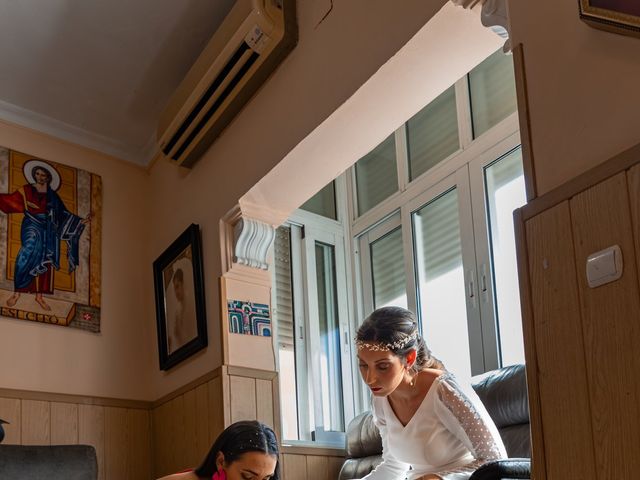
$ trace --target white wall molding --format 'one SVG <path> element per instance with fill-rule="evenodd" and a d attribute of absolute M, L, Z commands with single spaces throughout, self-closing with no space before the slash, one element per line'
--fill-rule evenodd
<path fill-rule="evenodd" d="M 451 0 L 454 4 L 467 9 L 477 10 L 480 6 L 480 18 L 482 25 L 490 29 L 505 40 L 503 51 L 508 53 L 512 48 L 510 41 L 510 30 L 508 10 L 508 0 Z"/>
<path fill-rule="evenodd" d="M 235 205 L 220 221 L 220 234 L 222 261 L 222 270 L 225 277 L 236 277 L 243 278 L 252 283 L 262 283 L 270 281 L 267 271 L 269 266 L 268 255 L 275 236 L 276 225 L 269 220 L 277 215 L 264 208 L 265 216 L 255 217 L 247 214 L 240 205 Z"/>
<path fill-rule="evenodd" d="M 267 270 L 269 266 L 267 259 L 269 249 L 275 237 L 275 228 L 270 224 L 257 220 L 243 216 L 234 227 L 234 262 L 243 265 L 264 270 Z"/>
<path fill-rule="evenodd" d="M 80 128 L 30 110 L 25 109 L 16 105 L 0 100 L 0 118 L 4 121 L 72 143 L 144 167 L 148 165 L 154 157 L 157 150 L 155 135 L 151 136 L 145 145 L 140 147 L 129 145 L 115 139 Z"/>

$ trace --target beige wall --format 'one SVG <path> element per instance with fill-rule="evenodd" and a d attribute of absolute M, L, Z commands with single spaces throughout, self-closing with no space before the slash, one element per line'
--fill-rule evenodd
<path fill-rule="evenodd" d="M 192 222 L 200 225 L 202 231 L 206 297 L 210 347 L 165 373 L 151 368 L 152 398 L 157 398 L 221 365 L 218 279 L 221 274 L 218 220 L 230 210 L 245 193 L 272 168 L 311 131 L 337 108 L 428 21 L 446 1 L 442 0 L 426 3 L 421 0 L 405 0 L 402 8 L 383 0 L 354 0 L 347 2 L 334 2 L 333 10 L 321 24 L 316 25 L 330 6 L 330 2 L 298 2 L 299 43 L 276 72 L 191 171 L 182 170 L 161 160 L 151 170 L 151 199 L 153 206 L 150 241 L 150 250 L 154 258 Z M 153 312 L 149 311 L 147 323 L 153 323 Z"/>
<path fill-rule="evenodd" d="M 510 1 L 510 10 L 513 42 L 523 42 L 529 98 L 535 174 L 539 194 L 544 193 L 635 144 L 640 142 L 640 121 L 638 115 L 640 108 L 640 92 L 638 88 L 640 77 L 640 41 L 635 38 L 600 31 L 588 26 L 579 19 L 577 1 L 539 0 L 537 1 Z"/>
<path fill-rule="evenodd" d="M 445 0 L 427 3 L 420 0 L 405 1 L 402 9 L 384 0 L 356 0 L 335 3 L 332 12 L 318 25 L 331 2 L 298 2 L 300 43 L 260 91 L 190 172 L 159 161 L 148 174 L 137 168 L 102 155 L 14 127 L 0 124 L 0 145 L 90 170 L 104 177 L 103 293 L 102 334 L 96 335 L 74 330 L 3 319 L 3 346 L 0 353 L 1 364 L 17 366 L 0 370 L 0 385 L 10 388 L 154 400 L 221 365 L 218 279 L 221 273 L 218 220 L 255 184 L 366 81 L 440 9 Z M 580 22 L 574 2 L 512 2 L 512 39 L 524 43 L 537 184 L 540 194 L 639 141 L 637 118 L 640 95 L 633 95 L 640 73 L 640 40 L 597 31 Z M 158 370 L 151 269 L 149 264 L 193 221 L 202 227 L 206 296 L 210 347 L 165 373 Z"/>
<path fill-rule="evenodd" d="M 0 386 L 4 388 L 134 399 L 149 399 L 148 372 L 157 366 L 151 363 L 150 349 L 156 346 L 149 341 L 155 330 L 148 320 L 153 307 L 149 299 L 148 289 L 152 278 L 147 248 L 148 236 L 145 226 L 149 213 L 149 176 L 141 169 L 125 162 L 21 128 L 0 123 L 0 145 L 36 156 L 87 170 L 102 176 L 103 184 L 102 290 L 101 333 L 95 334 L 75 329 L 2 318 L 0 329 Z"/>
<path fill-rule="evenodd" d="M 356 0 L 334 4 L 332 13 L 319 23 L 331 5 L 330 1 L 298 2 L 299 42 L 297 47 L 191 172 L 185 171 L 160 160 L 148 174 L 138 168 L 82 148 L 22 129 L 5 125 L 0 125 L 0 144 L 41 157 L 87 169 L 102 176 L 104 191 L 102 310 L 102 334 L 96 335 L 74 330 L 3 319 L 3 347 L 0 351 L 0 363 L 17 367 L 0 371 L 0 385 L 9 388 L 136 399 L 154 400 L 221 365 L 218 279 L 221 274 L 218 221 L 259 180 L 310 132 L 346 100 L 431 18 L 446 1 L 440 0 L 426 4 L 421 0 L 407 0 L 401 9 L 383 0 Z M 165 373 L 158 370 L 151 263 L 191 222 L 201 224 L 203 241 L 206 297 L 210 347 Z"/>

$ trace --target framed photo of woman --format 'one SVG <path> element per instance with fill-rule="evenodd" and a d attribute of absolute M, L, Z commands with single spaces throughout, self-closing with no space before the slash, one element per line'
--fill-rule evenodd
<path fill-rule="evenodd" d="M 200 233 L 198 225 L 192 224 L 167 248 L 153 264 L 159 357 L 160 369 L 167 370 L 207 346 L 208 341 L 207 337 L 203 273 Z"/>

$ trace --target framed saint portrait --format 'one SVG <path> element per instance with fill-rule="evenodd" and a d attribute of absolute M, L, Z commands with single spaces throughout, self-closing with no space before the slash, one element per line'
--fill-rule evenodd
<path fill-rule="evenodd" d="M 192 224 L 171 244 L 153 264 L 159 357 L 160 369 L 167 370 L 184 360 L 198 351 L 206 347 L 208 342 L 206 324 L 203 272 L 199 225 Z"/>
<path fill-rule="evenodd" d="M 101 303 L 102 182 L 100 176 L 87 171 L 6 148 L 0 147 L 0 317 L 30 321 L 80 329 L 95 333 L 100 333 Z"/>
<path fill-rule="evenodd" d="M 593 27 L 611 32 L 640 37 L 640 2 L 636 1 L 620 0 L 579 0 L 580 18 Z"/>

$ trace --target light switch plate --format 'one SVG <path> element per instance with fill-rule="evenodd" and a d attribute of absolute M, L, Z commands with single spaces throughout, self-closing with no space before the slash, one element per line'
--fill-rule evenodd
<path fill-rule="evenodd" d="M 618 245 L 614 245 L 603 250 L 593 253 L 587 257 L 586 268 L 587 279 L 589 287 L 594 288 L 614 281 L 618 279 L 622 276 L 623 268 L 623 261 L 621 249 Z"/>

